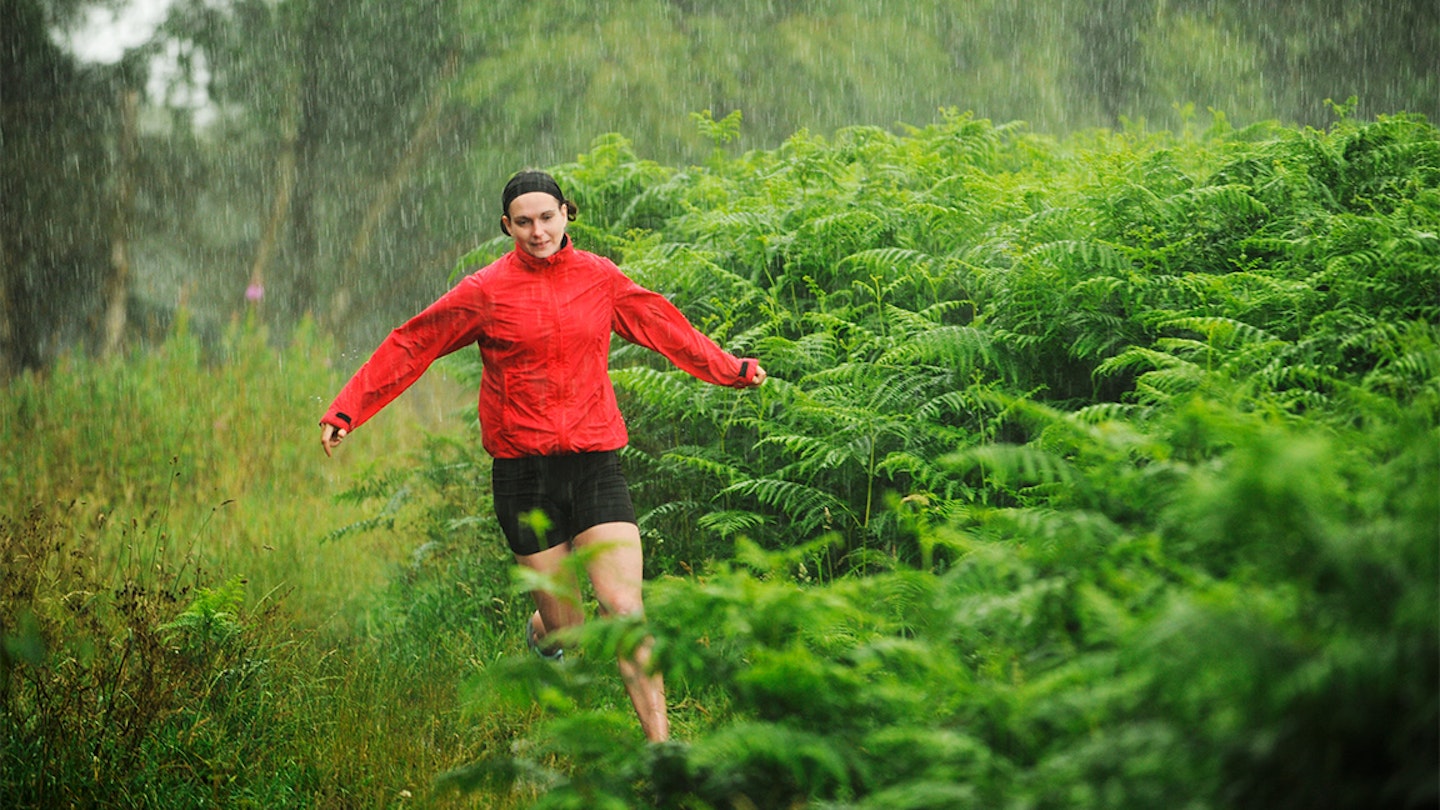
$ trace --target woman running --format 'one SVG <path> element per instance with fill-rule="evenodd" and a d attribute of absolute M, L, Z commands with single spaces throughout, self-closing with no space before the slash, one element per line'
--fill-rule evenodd
<path fill-rule="evenodd" d="M 518 565 L 564 580 L 566 557 L 590 547 L 585 569 L 603 612 L 614 615 L 643 615 L 641 537 L 616 453 L 629 439 L 608 372 L 611 333 L 660 353 L 684 371 L 708 383 L 743 388 L 761 385 L 767 376 L 756 360 L 731 356 L 693 326 L 669 300 L 630 281 L 609 259 L 574 248 L 565 230 L 578 211 L 550 174 L 526 169 L 514 175 L 502 190 L 501 230 L 515 239 L 515 249 L 462 281 L 419 314 L 392 332 L 343 388 L 323 417 L 321 443 L 327 456 L 351 433 L 409 387 L 440 357 L 475 344 L 483 363 L 478 405 L 482 445 L 493 460 L 494 511 Z M 668 740 L 669 728 L 662 675 L 649 671 L 650 641 L 618 665 L 647 740 Z M 584 617 L 577 583 L 570 595 L 532 591 L 537 610 L 527 619 L 526 636 L 530 646 L 545 657 L 560 658 L 564 651 L 545 640 L 554 631 L 581 623 Z M 530 518 L 537 510 L 545 516 L 543 528 Z"/>

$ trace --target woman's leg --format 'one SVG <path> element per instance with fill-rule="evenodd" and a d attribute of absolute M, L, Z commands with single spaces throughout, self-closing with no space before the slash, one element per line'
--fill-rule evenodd
<path fill-rule="evenodd" d="M 538 612 L 527 619 L 534 626 L 536 638 L 542 641 L 541 646 L 544 650 L 543 639 L 549 632 L 580 624 L 583 620 L 583 609 L 580 592 L 573 573 L 565 563 L 570 555 L 570 544 L 560 544 L 534 554 L 515 556 L 517 564 L 551 577 L 564 587 L 559 594 L 541 589 L 530 591 Z"/>
<path fill-rule="evenodd" d="M 595 555 L 587 560 L 587 570 L 601 609 L 612 615 L 643 615 L 642 585 L 643 581 L 643 555 L 638 527 L 635 523 L 614 522 L 597 525 L 583 531 L 573 539 L 575 548 L 595 547 Z M 664 741 L 670 736 L 663 676 L 648 671 L 652 643 L 648 638 L 630 658 L 620 658 L 619 665 L 621 675 L 648 741 Z"/>

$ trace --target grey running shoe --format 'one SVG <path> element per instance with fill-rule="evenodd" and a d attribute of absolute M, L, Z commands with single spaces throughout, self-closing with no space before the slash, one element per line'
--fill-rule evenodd
<path fill-rule="evenodd" d="M 526 635 L 528 647 L 537 655 L 547 660 L 559 662 L 564 660 L 564 648 L 557 647 L 549 651 L 542 649 L 536 634 L 533 615 L 526 620 Z"/>

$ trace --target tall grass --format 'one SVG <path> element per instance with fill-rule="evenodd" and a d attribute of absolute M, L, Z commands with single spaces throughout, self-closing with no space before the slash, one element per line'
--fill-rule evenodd
<path fill-rule="evenodd" d="M 0 511 L 0 791 L 6 807 L 109 806 L 384 807 L 427 796 L 434 776 L 485 748 L 484 730 L 459 721 L 455 687 L 492 645 L 448 643 L 422 657 L 425 639 L 410 640 L 414 599 L 402 573 L 416 565 L 414 535 L 402 530 L 324 538 L 355 519 L 352 508 L 334 497 L 363 467 L 419 449 L 435 412 L 462 408 L 469 397 L 437 380 L 369 433 L 356 434 L 339 458 L 326 461 L 318 448 L 316 420 L 337 383 L 337 372 L 322 366 L 328 346 L 307 330 L 282 350 L 269 347 L 261 330 L 238 323 L 219 347 L 205 347 L 182 326 L 161 347 L 114 362 L 69 358 L 47 373 L 14 379 L 0 398 L 0 437 L 4 482 Z M 492 617 L 494 637 L 514 644 L 511 617 Z M 504 569 L 475 573 L 482 588 L 488 576 L 508 598 Z M 454 635 L 472 639 L 477 631 L 457 622 Z"/>
<path fill-rule="evenodd" d="M 1062 145 L 956 113 L 904 136 L 864 127 L 679 171 L 640 162 L 614 137 L 562 171 L 588 213 L 573 233 L 611 251 L 727 346 L 762 357 L 774 377 L 757 392 L 699 386 L 633 349 L 617 348 L 615 378 L 633 437 L 626 454 L 649 554 L 648 620 L 594 621 L 575 633 L 563 667 L 526 656 L 516 630 L 527 611 L 487 508 L 488 474 L 472 417 L 428 434 L 397 404 L 326 462 L 317 451 L 315 419 L 343 372 L 316 366 L 327 347 L 308 331 L 280 351 L 240 324 L 211 357 L 182 329 L 161 349 L 111 364 L 76 360 L 8 387 L 0 411 L 4 485 L 0 790 L 17 804 L 430 806 L 984 808 L 1436 807 L 1440 790 L 1440 340 L 1437 335 L 1440 132 L 1411 116 L 1338 124 L 1329 132 L 1217 128 L 1196 141 L 1153 132 L 1097 133 Z M 668 681 L 680 745 L 643 745 L 613 663 L 648 633 Z M 469 391 L 440 391 L 443 415 L 471 410 Z"/>

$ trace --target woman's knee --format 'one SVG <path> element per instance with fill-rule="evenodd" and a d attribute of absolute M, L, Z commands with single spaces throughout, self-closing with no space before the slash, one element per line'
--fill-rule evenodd
<path fill-rule="evenodd" d="M 644 613 L 643 601 L 639 593 L 632 595 L 613 596 L 606 598 L 597 596 L 602 611 L 611 616 L 622 617 L 630 616 L 643 617 Z"/>

